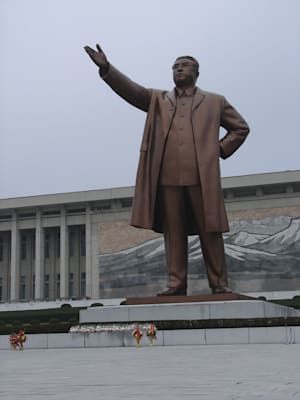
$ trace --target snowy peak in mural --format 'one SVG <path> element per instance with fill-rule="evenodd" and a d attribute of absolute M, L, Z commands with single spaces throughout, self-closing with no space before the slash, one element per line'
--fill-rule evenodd
<path fill-rule="evenodd" d="M 259 242 L 264 239 L 268 237 L 268 235 L 264 234 L 256 234 L 250 233 L 243 231 L 241 231 L 236 233 L 229 236 L 225 235 L 224 236 L 225 241 L 228 241 L 233 244 L 245 246 L 251 245 Z"/>
<path fill-rule="evenodd" d="M 260 241 L 259 248 L 263 248 L 268 251 L 277 254 L 281 253 L 286 254 L 294 254 L 294 253 L 299 255 L 300 249 L 300 217 L 295 219 L 291 219 L 290 224 L 284 229 L 275 234 L 272 235 Z"/>

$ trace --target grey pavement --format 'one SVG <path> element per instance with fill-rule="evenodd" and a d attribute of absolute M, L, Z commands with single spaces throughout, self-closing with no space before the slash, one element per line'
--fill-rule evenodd
<path fill-rule="evenodd" d="M 0 400 L 6 400 L 83 400 L 97 399 L 166 400 L 182 399 L 217 400 L 293 400 L 300 399 L 300 345 L 284 345 L 279 344 L 253 345 L 175 346 L 164 347 L 160 346 L 147 347 L 51 349 L 15 351 L 5 350 L 0 351 Z"/>

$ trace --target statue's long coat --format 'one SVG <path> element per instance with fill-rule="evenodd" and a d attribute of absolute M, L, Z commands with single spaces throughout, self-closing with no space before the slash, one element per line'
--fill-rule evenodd
<path fill-rule="evenodd" d="M 219 157 L 226 158 L 233 154 L 244 141 L 249 131 L 248 125 L 238 112 L 231 106 L 223 96 L 196 88 L 192 109 L 192 124 L 197 161 L 203 199 L 204 215 L 203 215 L 206 231 L 215 232 L 224 232 L 229 230 L 220 180 Z M 129 79 L 114 67 L 110 65 L 108 72 L 102 78 L 110 85 L 113 90 L 131 104 L 148 113 L 141 145 L 131 223 L 134 226 L 162 232 L 160 206 L 157 194 L 159 175 L 166 141 L 176 109 L 176 98 L 175 89 L 169 92 L 144 88 Z M 197 230 L 191 216 L 188 229 L 189 234 L 196 234 Z M 219 131 L 221 125 L 227 132 L 223 138 L 219 139 Z"/>

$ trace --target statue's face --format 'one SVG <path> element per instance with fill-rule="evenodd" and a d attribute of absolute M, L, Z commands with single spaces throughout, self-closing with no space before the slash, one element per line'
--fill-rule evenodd
<path fill-rule="evenodd" d="M 173 78 L 174 82 L 177 87 L 183 87 L 194 86 L 196 81 L 199 74 L 195 67 L 195 65 L 192 60 L 191 60 L 187 58 L 180 58 L 175 61 L 175 62 L 172 68 L 173 70 Z"/>

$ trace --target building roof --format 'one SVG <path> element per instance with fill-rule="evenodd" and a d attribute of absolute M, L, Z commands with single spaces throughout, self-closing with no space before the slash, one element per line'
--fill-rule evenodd
<path fill-rule="evenodd" d="M 52 194 L 39 195 L 23 197 L 0 199 L 0 210 L 2 210 L 32 207 L 39 207 L 63 205 L 68 204 L 68 205 L 82 203 L 87 203 L 104 200 L 115 200 L 127 198 L 132 198 L 134 194 L 134 186 L 129 187 L 123 187 L 73 192 Z M 223 177 L 221 180 L 223 190 L 236 189 L 248 187 L 261 187 L 271 185 L 286 185 L 296 183 L 298 188 L 300 182 L 300 170 L 277 172 L 227 177 Z"/>

